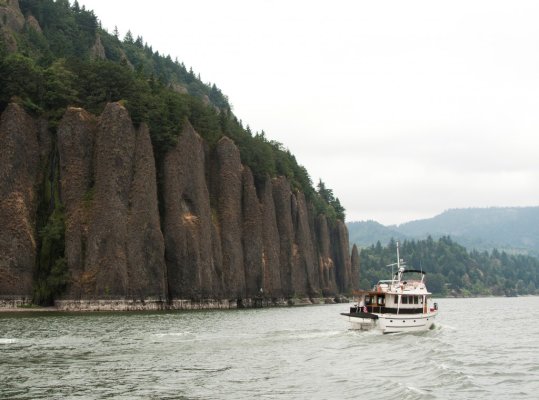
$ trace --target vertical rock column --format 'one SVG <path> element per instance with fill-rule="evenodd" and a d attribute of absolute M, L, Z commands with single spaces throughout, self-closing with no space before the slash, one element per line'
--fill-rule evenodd
<path fill-rule="evenodd" d="M 58 128 L 58 147 L 60 166 L 61 200 L 65 208 L 66 223 L 65 240 L 65 255 L 70 275 L 70 283 L 66 297 L 73 299 L 80 299 L 84 297 L 84 275 L 89 216 L 89 206 L 93 196 L 93 152 L 98 119 L 80 108 L 68 108 Z"/>
<path fill-rule="evenodd" d="M 243 193 L 242 210 L 243 222 L 242 231 L 243 235 L 242 240 L 244 255 L 244 262 L 246 289 L 246 295 L 250 298 L 263 296 L 265 286 L 263 271 L 263 236 L 262 232 L 263 228 L 261 206 L 258 199 L 253 177 L 251 171 L 248 167 L 244 167 L 243 174 Z"/>
<path fill-rule="evenodd" d="M 349 249 L 348 232 L 345 223 L 337 219 L 335 226 L 332 231 L 332 242 L 333 244 L 332 249 L 333 257 L 336 268 L 336 274 L 338 290 L 341 293 L 348 293 L 351 289 L 351 263 Z"/>
<path fill-rule="evenodd" d="M 261 192 L 262 217 L 263 255 L 264 295 L 274 298 L 281 298 L 283 294 L 281 283 L 281 278 L 280 263 L 279 259 L 280 255 L 280 241 L 278 228 L 271 180 L 268 176 Z"/>
<path fill-rule="evenodd" d="M 3 39 L 6 49 L 10 52 L 16 52 L 18 47 L 17 44 L 16 33 L 20 33 L 25 27 L 25 19 L 20 9 L 18 0 L 5 0 L 0 2 L 0 39 Z"/>
<path fill-rule="evenodd" d="M 129 196 L 129 202 L 127 243 L 129 292 L 130 297 L 141 299 L 166 300 L 167 296 L 166 287 L 166 267 L 164 257 L 165 251 L 164 240 L 160 225 L 157 192 L 156 170 L 152 144 L 147 126 L 143 124 L 136 132 L 132 178 Z"/>
<path fill-rule="evenodd" d="M 217 206 L 221 244 L 224 285 L 224 291 L 231 298 L 241 299 L 245 297 L 245 276 L 242 239 L 242 167 L 239 150 L 230 138 L 224 137 L 217 144 L 215 151 L 213 185 L 214 195 L 217 200 Z"/>
<path fill-rule="evenodd" d="M 302 295 L 310 297 L 318 297 L 320 293 L 320 284 L 317 258 L 315 253 L 315 249 L 311 237 L 311 227 L 309 223 L 309 215 L 304 194 L 299 191 L 296 196 L 297 211 L 295 221 L 295 241 L 297 245 L 297 251 L 295 255 L 294 269 L 296 278 L 294 278 L 296 292 Z"/>
<path fill-rule="evenodd" d="M 335 266 L 331 252 L 329 227 L 328 226 L 326 215 L 319 215 L 316 220 L 316 228 L 319 253 L 319 265 L 320 283 L 323 296 L 331 296 L 337 294 L 337 288 Z"/>
<path fill-rule="evenodd" d="M 205 178 L 205 154 L 202 140 L 186 120 L 183 131 L 175 148 L 166 155 L 163 166 L 163 194 L 164 208 L 163 225 L 166 248 L 169 294 L 172 299 L 192 299 L 197 300 L 220 297 L 222 288 L 221 272 L 214 261 L 212 244 L 215 239 L 212 236 L 213 228 L 208 189 Z"/>
<path fill-rule="evenodd" d="M 37 123 L 19 105 L 10 104 L 1 116 L 0 125 L 0 253 L 0 296 L 9 296 L 27 298 L 32 297 L 32 277 L 36 259 L 36 233 L 35 218 L 37 207 L 36 187 L 39 180 L 39 162 L 40 158 Z"/>
<path fill-rule="evenodd" d="M 126 243 L 128 232 L 127 222 L 130 197 L 129 193 L 132 181 L 133 159 L 135 148 L 135 133 L 126 110 L 118 104 L 108 104 L 100 118 L 96 136 L 95 155 L 95 184 L 92 202 L 91 218 L 89 226 L 86 264 L 84 280 L 89 287 L 85 289 L 98 298 L 124 298 L 128 296 L 127 248 Z"/>
<path fill-rule="evenodd" d="M 292 269 L 294 249 L 294 233 L 292 219 L 292 195 L 289 182 L 283 177 L 278 177 L 272 180 L 273 190 L 273 194 L 277 224 L 279 235 L 280 254 L 279 259 L 281 283 L 282 290 L 285 297 L 290 297 L 295 295 L 294 290 Z"/>
<path fill-rule="evenodd" d="M 360 262 L 359 253 L 356 244 L 354 244 L 352 249 L 351 256 L 351 272 L 352 276 L 351 277 L 352 289 L 357 290 L 359 289 L 360 275 Z"/>
<path fill-rule="evenodd" d="M 136 132 L 132 124 L 126 109 L 118 103 L 112 103 L 107 105 L 99 121 L 95 144 L 95 183 L 91 203 L 91 220 L 89 224 L 84 274 L 85 291 L 89 297 L 101 298 L 164 299 L 166 295 L 164 284 L 165 265 L 164 260 L 164 245 L 158 222 L 157 194 L 155 186 L 155 166 L 147 129 L 143 128 Z"/>

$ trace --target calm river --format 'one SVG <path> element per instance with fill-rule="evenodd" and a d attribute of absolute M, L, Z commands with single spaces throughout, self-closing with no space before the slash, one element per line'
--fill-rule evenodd
<path fill-rule="evenodd" d="M 26 313 L 0 314 L 0 399 L 9 399 L 270 399 L 539 399 L 539 297 L 518 298 L 439 299 L 440 312 L 435 330 L 419 334 L 382 335 L 378 333 L 349 331 L 347 324 L 338 314 L 347 310 L 347 304 L 248 310 L 185 312 L 128 313 Z"/>

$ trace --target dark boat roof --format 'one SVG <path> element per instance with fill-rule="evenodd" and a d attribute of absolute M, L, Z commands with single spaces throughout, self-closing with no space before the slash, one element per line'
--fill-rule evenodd
<path fill-rule="evenodd" d="M 419 273 L 423 275 L 426 275 L 426 272 L 421 270 L 412 269 L 402 270 L 402 274 L 409 273 Z M 398 272 L 396 272 L 394 276 L 395 279 L 398 275 Z"/>
<path fill-rule="evenodd" d="M 426 275 L 426 272 L 425 271 L 412 269 L 413 270 L 407 269 L 409 270 L 403 270 L 402 273 L 420 273 L 424 275 Z"/>

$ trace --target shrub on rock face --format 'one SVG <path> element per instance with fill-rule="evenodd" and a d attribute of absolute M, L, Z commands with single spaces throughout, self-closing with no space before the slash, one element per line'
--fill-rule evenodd
<path fill-rule="evenodd" d="M 64 232 L 65 228 L 63 218 L 58 216 L 53 216 L 45 228 L 40 232 L 41 246 L 39 257 L 39 264 L 36 281 L 34 287 L 34 295 L 33 302 L 36 304 L 47 305 L 51 305 L 55 297 L 63 293 L 68 282 L 68 273 L 66 260 L 63 256 L 64 244 Z"/>

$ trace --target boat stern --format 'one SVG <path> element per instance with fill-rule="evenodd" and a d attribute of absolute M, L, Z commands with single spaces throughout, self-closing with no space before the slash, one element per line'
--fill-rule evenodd
<path fill-rule="evenodd" d="M 342 313 L 341 315 L 345 318 L 347 322 L 349 322 L 351 330 L 362 330 L 364 331 L 374 329 L 377 325 L 377 319 L 372 314 L 360 313 Z"/>

